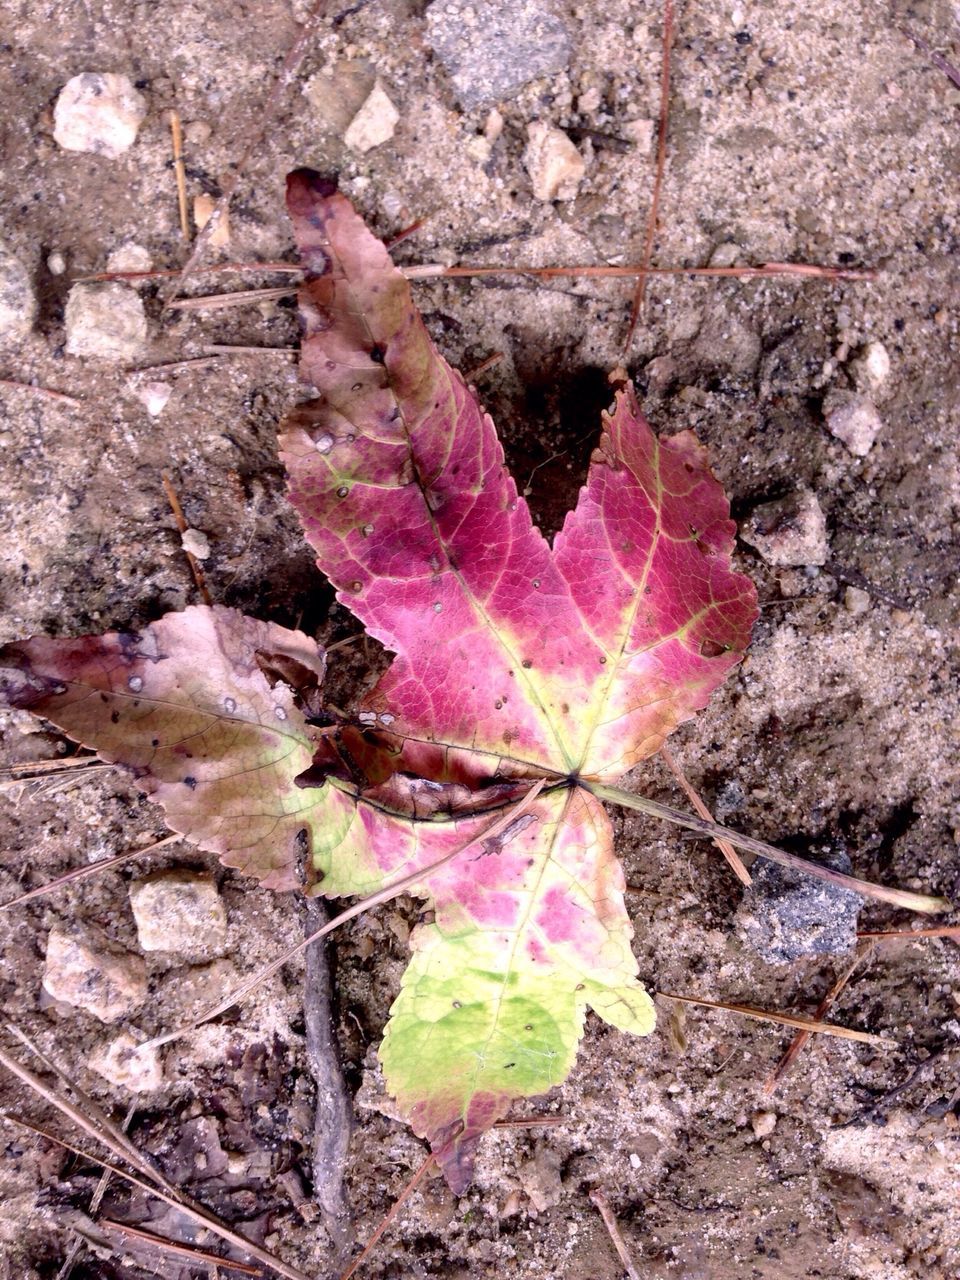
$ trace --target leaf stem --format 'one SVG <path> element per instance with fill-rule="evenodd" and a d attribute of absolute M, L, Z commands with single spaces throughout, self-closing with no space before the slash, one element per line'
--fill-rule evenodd
<path fill-rule="evenodd" d="M 729 829 L 721 825 L 677 810 L 653 800 L 600 783 L 581 779 L 581 784 L 599 799 L 671 822 L 712 840 L 725 839 L 742 850 L 842 888 L 913 911 L 931 914 L 953 910 L 949 899 L 874 884 L 835 870 Z"/>

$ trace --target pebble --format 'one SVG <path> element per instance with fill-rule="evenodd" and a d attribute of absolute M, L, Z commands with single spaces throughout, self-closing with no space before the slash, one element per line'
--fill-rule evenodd
<path fill-rule="evenodd" d="M 863 457 L 868 454 L 882 428 L 882 420 L 872 401 L 865 396 L 840 394 L 828 397 L 824 405 L 824 417 L 828 428 L 833 435 L 840 440 L 854 456 Z"/>
<path fill-rule="evenodd" d="M 381 85 L 377 82 L 343 134 L 344 145 L 355 151 L 365 153 L 391 139 L 400 117 L 397 109 Z"/>
<path fill-rule="evenodd" d="M 95 1050 L 91 1056 L 90 1064 L 95 1071 L 111 1083 L 136 1093 L 153 1091 L 161 1087 L 163 1082 L 163 1068 L 158 1049 L 154 1047 L 141 1047 L 128 1032 L 122 1032 L 115 1039 Z"/>
<path fill-rule="evenodd" d="M 54 1000 L 85 1010 L 105 1022 L 115 1022 L 133 1013 L 147 999 L 147 983 L 144 962 L 138 955 L 114 950 L 106 936 L 96 930 L 78 925 L 67 926 L 55 925 L 49 934 L 42 985 Z"/>
<path fill-rule="evenodd" d="M 146 101 L 128 77 L 113 73 L 84 72 L 68 81 L 59 94 L 54 110 L 54 139 L 65 150 L 92 153 L 112 159 L 118 158 L 133 145 L 147 109 Z"/>
<path fill-rule="evenodd" d="M 640 154 L 648 154 L 651 148 L 654 133 L 655 123 L 652 119 L 640 118 L 623 123 L 621 130 L 622 134 L 633 143 Z"/>
<path fill-rule="evenodd" d="M 522 159 L 530 176 L 534 197 L 539 201 L 568 200 L 575 198 L 585 171 L 585 162 L 577 148 L 564 132 L 541 121 L 535 121 L 527 126 L 528 142 Z"/>
<path fill-rule="evenodd" d="M 224 952 L 227 942 L 227 921 L 225 908 L 212 876 L 208 874 L 177 869 L 160 873 L 129 885 L 129 897 L 136 924 L 140 946 L 145 952 L 166 951 L 190 953 L 206 958 Z"/>
<path fill-rule="evenodd" d="M 107 270 L 113 272 L 130 272 L 151 271 L 153 264 L 150 253 L 145 247 L 131 241 L 121 245 L 110 253 L 107 259 Z"/>
<path fill-rule="evenodd" d="M 65 256 L 61 251 L 55 250 L 48 255 L 46 262 L 47 267 L 51 275 L 58 276 L 63 275 L 67 269 L 67 264 Z"/>
<path fill-rule="evenodd" d="M 369 62 L 362 60 L 344 60 L 327 66 L 311 78 L 305 85 L 303 91 L 322 131 L 342 136 L 369 96 L 376 83 L 376 72 Z"/>
<path fill-rule="evenodd" d="M 118 282 L 75 284 L 68 295 L 65 313 L 67 351 L 73 355 L 120 362 L 132 361 L 141 354 L 147 335 L 147 321 L 142 301 L 134 290 Z"/>
<path fill-rule="evenodd" d="M 776 1126 L 778 1117 L 773 1111 L 760 1111 L 753 1114 L 751 1121 L 751 1126 L 756 1137 L 762 1139 L 771 1135 Z"/>
<path fill-rule="evenodd" d="M 134 393 L 147 410 L 151 417 L 159 417 L 166 406 L 172 393 L 171 384 L 152 380 L 134 388 Z"/>
<path fill-rule="evenodd" d="M 859 387 L 877 393 L 881 392 L 889 377 L 891 369 L 890 356 L 885 346 L 878 341 L 872 341 L 865 346 L 859 356 L 851 365 L 851 370 Z"/>
<path fill-rule="evenodd" d="M 514 0 L 509 5 L 496 0 L 435 0 L 426 10 L 426 39 L 450 77 L 457 100 L 464 110 L 497 103 L 514 95 L 529 81 L 562 71 L 570 61 L 572 46 L 568 29 L 553 7 L 542 0 Z"/>
<path fill-rule="evenodd" d="M 28 272 L 16 256 L 0 243 L 0 344 L 20 342 L 31 330 L 37 314 L 37 303 Z"/>
<path fill-rule="evenodd" d="M 215 197 L 206 193 L 195 196 L 193 204 L 193 219 L 195 227 L 198 232 L 202 231 L 210 221 L 217 207 L 218 201 Z M 212 229 L 208 243 L 213 248 L 224 247 L 228 245 L 230 240 L 230 232 L 229 209 L 225 206 L 221 212 L 216 227 Z"/>
<path fill-rule="evenodd" d="M 852 615 L 859 616 L 866 614 L 871 609 L 871 597 L 868 591 L 854 586 L 847 586 L 844 592 L 844 597 L 843 601 L 845 610 Z"/>
<path fill-rule="evenodd" d="M 181 533 L 181 543 L 183 550 L 188 552 L 198 560 L 207 560 L 211 553 L 210 543 L 206 535 L 200 530 L 189 528 Z"/>
<path fill-rule="evenodd" d="M 785 497 L 757 507 L 740 530 L 742 540 L 757 550 L 766 563 L 777 566 L 823 565 L 828 560 L 829 550 L 825 518 L 815 494 L 808 489 L 802 488 Z"/>
<path fill-rule="evenodd" d="M 753 884 L 746 890 L 735 918 L 736 934 L 768 964 L 785 964 L 807 955 L 848 953 L 856 944 L 857 918 L 863 902 L 857 893 L 806 876 L 798 872 L 759 859 L 751 869 Z M 818 861 L 848 874 L 852 867 L 845 850 L 838 845 L 819 853 Z"/>

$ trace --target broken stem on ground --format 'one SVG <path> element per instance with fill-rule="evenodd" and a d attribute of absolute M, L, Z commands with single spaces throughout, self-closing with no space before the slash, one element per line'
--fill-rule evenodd
<path fill-rule="evenodd" d="M 747 852 L 844 889 L 912 911 L 930 914 L 953 910 L 951 902 L 944 897 L 918 893 L 874 884 L 829 868 L 702 818 L 687 814 L 656 801 L 598 782 L 581 780 L 581 784 L 601 800 L 673 823 L 712 840 L 720 838 Z"/>

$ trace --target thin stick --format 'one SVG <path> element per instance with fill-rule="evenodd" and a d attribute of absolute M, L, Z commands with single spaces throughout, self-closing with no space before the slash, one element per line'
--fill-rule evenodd
<path fill-rule="evenodd" d="M 300 348 L 241 345 L 208 344 L 203 347 L 205 352 L 210 355 L 280 355 L 287 358 L 293 358 L 297 356 Z"/>
<path fill-rule="evenodd" d="M 77 408 L 83 407 L 83 402 L 74 396 L 47 388 L 3 377 L 0 380 L 0 386 L 29 393 Z"/>
<path fill-rule="evenodd" d="M 811 1034 L 810 1030 L 799 1030 L 776 1066 L 765 1081 L 761 1091 L 764 1097 L 772 1096 L 781 1081 L 789 1071 L 809 1039 Z M 858 952 L 848 966 L 841 971 L 819 1004 L 813 1017 L 817 1020 L 821 1020 L 844 989 L 859 966 L 874 950 L 873 946 L 867 946 Z"/>
<path fill-rule="evenodd" d="M 713 816 L 698 793 L 686 777 L 669 747 L 665 743 L 660 750 L 660 754 L 697 813 L 706 820 L 713 821 Z M 725 839 L 715 838 L 714 843 L 723 855 L 739 880 L 746 886 L 750 886 L 752 882 L 751 876 L 731 844 Z"/>
<path fill-rule="evenodd" d="M 97 1225 L 106 1229 L 149 1244 L 162 1251 L 185 1259 L 192 1264 L 205 1263 L 253 1276 L 263 1275 L 261 1268 L 247 1264 L 230 1260 L 209 1252 L 180 1244 L 135 1227 L 108 1219 L 97 1219 Z"/>
<path fill-rule="evenodd" d="M 470 381 L 476 378 L 504 359 L 504 352 L 496 351 L 482 361 L 476 366 L 463 374 L 465 380 Z"/>
<path fill-rule="evenodd" d="M 582 780 L 582 784 L 599 799 L 663 819 L 712 839 L 718 836 L 726 839 L 740 849 L 836 886 L 910 910 L 929 914 L 951 911 L 953 905 L 944 897 L 921 894 L 874 884 L 829 868 L 709 821 L 687 814 L 656 801 L 597 782 Z"/>
<path fill-rule="evenodd" d="M 57 1280 L 67 1280 L 72 1272 L 77 1259 L 88 1242 L 74 1228 L 75 1234 L 73 1244 L 58 1273 Z M 109 1171 L 103 1169 L 90 1201 L 88 1213 L 92 1216 L 97 1214 L 111 1179 Z M 127 1133 L 136 1110 L 136 1103 L 132 1102 L 129 1107 L 121 1127 L 123 1134 Z"/>
<path fill-rule="evenodd" d="M 355 1260 L 341 1276 L 339 1280 L 351 1280 L 359 1268 L 394 1220 L 403 1205 L 419 1184 L 435 1161 L 435 1158 L 431 1152 L 426 1158 L 407 1183 L 389 1211 Z"/>
<path fill-rule="evenodd" d="M 732 1012 L 754 1019 L 797 1028 L 810 1033 L 819 1033 L 876 1045 L 891 1045 L 897 1043 L 889 1037 L 860 1031 L 800 1016 L 759 1009 L 753 1006 L 732 1002 L 715 1001 L 657 990 L 655 994 L 671 1000 Z"/>
<path fill-rule="evenodd" d="M 300 34 L 286 54 L 276 81 L 263 107 L 256 115 L 257 125 L 248 135 L 246 146 L 222 185 L 222 193 L 208 221 L 195 240 L 193 249 L 164 301 L 169 301 L 182 291 L 187 279 L 199 261 L 228 208 L 251 157 L 259 151 L 264 138 L 278 111 L 287 89 L 297 73 L 312 44 L 319 23 L 327 8 L 327 0 L 317 0 L 308 13 Z"/>
<path fill-rule="evenodd" d="M 960 88 L 960 71 L 942 55 L 933 49 L 927 40 L 904 27 L 900 27 L 901 32 L 914 43 L 916 47 L 926 54 L 933 65 L 946 74 L 953 84 Z"/>
<path fill-rule="evenodd" d="M 164 490 L 181 535 L 185 533 L 189 527 L 184 515 L 176 493 L 166 472 L 161 472 L 161 478 Z M 182 548 L 198 590 L 205 604 L 211 607 L 212 599 L 206 585 L 204 574 L 195 556 L 188 549 Z"/>
<path fill-rule="evenodd" d="M 264 301 L 274 300 L 296 294 L 296 286 L 280 286 L 257 289 L 239 290 L 225 293 L 175 299 L 168 304 L 168 310 L 182 311 L 201 310 L 217 310 L 258 303 Z"/>
<path fill-rule="evenodd" d="M 622 352 L 625 362 L 631 347 L 637 324 L 643 308 L 649 266 L 651 261 L 659 213 L 660 200 L 665 166 L 669 112 L 670 68 L 674 26 L 673 21 L 673 0 L 664 0 L 661 87 L 656 166 L 651 203 L 647 221 L 642 261 L 645 269 L 637 281 L 631 307 L 630 318 Z"/>
<path fill-rule="evenodd" d="M 2 1115 L 14 1124 L 64 1148 L 79 1157 L 97 1165 L 151 1196 L 158 1198 L 200 1225 L 210 1230 L 228 1242 L 290 1280 L 313 1280 L 307 1274 L 291 1266 L 230 1228 L 209 1212 L 168 1194 L 162 1187 L 154 1186 L 110 1162 L 68 1142 L 47 1130 L 9 1111 L 2 1111 Z"/>
<path fill-rule="evenodd" d="M 160 363 L 152 365 L 128 367 L 125 372 L 129 374 L 170 372 L 189 367 L 208 366 L 222 364 L 221 358 L 216 356 L 201 356 Z"/>
<path fill-rule="evenodd" d="M 579 264 L 543 267 L 531 267 L 519 265 L 487 265 L 465 264 L 449 266 L 436 263 L 421 264 L 399 268 L 410 282 L 441 278 L 465 278 L 515 274 L 533 277 L 540 280 L 568 277 L 601 278 L 633 278 L 647 276 L 671 276 L 764 278 L 788 276 L 834 280 L 871 280 L 877 278 L 877 272 L 866 269 L 857 269 L 818 264 L 773 262 L 759 265 L 690 267 L 656 267 L 633 264 L 626 265 Z"/>
<path fill-rule="evenodd" d="M 152 844 L 141 848 L 131 849 L 113 857 L 75 868 L 38 887 L 23 893 L 9 902 L 0 904 L 0 912 L 6 911 L 65 886 L 101 873 L 182 840 L 181 836 L 175 834 L 163 838 Z"/>
<path fill-rule="evenodd" d="M 960 926 L 945 926 L 936 928 L 924 928 L 913 930 L 859 931 L 856 937 L 866 939 L 903 939 L 907 940 L 915 938 L 939 938 L 960 939 Z"/>
<path fill-rule="evenodd" d="M 0 777 L 21 781 L 25 781 L 37 776 L 45 776 L 51 773 L 65 772 L 78 768 L 96 767 L 105 768 L 110 766 L 93 755 L 77 756 L 46 760 L 26 761 L 0 769 Z"/>
<path fill-rule="evenodd" d="M 193 274 L 200 275 L 223 273 L 241 273 L 251 271 L 261 271 L 275 273 L 303 274 L 303 266 L 286 261 L 276 261 L 264 260 L 243 263 L 233 262 L 212 264 L 194 267 Z M 75 283 L 114 281 L 138 281 L 171 279 L 182 274 L 182 268 L 157 268 L 159 269 L 124 271 L 109 271 L 82 275 L 73 277 Z"/>
<path fill-rule="evenodd" d="M 183 156 L 181 123 L 179 113 L 175 108 L 169 111 L 169 120 L 172 138 L 174 169 L 177 190 L 178 206 L 181 231 L 184 240 L 189 243 L 191 236 L 187 197 L 185 166 Z"/>
<path fill-rule="evenodd" d="M 592 1190 L 590 1194 L 590 1200 L 599 1212 L 620 1261 L 630 1280 L 641 1280 L 640 1274 L 637 1270 L 621 1233 L 616 1217 L 603 1193 L 598 1190 Z"/>
<path fill-rule="evenodd" d="M 391 900 L 410 887 L 449 863 L 479 841 L 491 839 L 506 829 L 520 816 L 529 811 L 546 782 L 539 779 L 517 803 L 510 806 L 495 820 L 450 852 L 435 862 L 411 872 L 356 903 L 281 954 L 277 959 L 255 973 L 216 1005 L 206 1010 L 191 1022 L 146 1042 L 143 1047 L 156 1047 L 176 1040 L 232 1007 L 286 964 L 320 939 L 354 918 L 375 907 Z"/>

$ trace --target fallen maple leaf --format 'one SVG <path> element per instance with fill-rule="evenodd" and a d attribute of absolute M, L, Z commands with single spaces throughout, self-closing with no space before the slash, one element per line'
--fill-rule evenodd
<path fill-rule="evenodd" d="M 417 1133 L 427 1138 L 455 1191 L 469 1185 L 476 1142 L 515 1099 L 540 1094 L 562 1081 L 571 1068 L 588 1006 L 618 1028 L 645 1035 L 655 1022 L 651 1001 L 640 984 L 609 820 L 596 794 L 659 747 L 676 724 L 694 714 L 742 656 L 757 609 L 753 585 L 729 568 L 735 530 L 724 495 L 691 433 L 657 441 L 626 382 L 618 390 L 576 507 L 550 549 L 506 470 L 494 427 L 469 386 L 438 354 L 388 253 L 333 185 L 307 170 L 289 178 L 288 203 L 309 279 L 301 291 L 302 377 L 319 395 L 287 416 L 280 442 L 293 504 L 339 598 L 396 657 L 351 724 L 335 724 L 321 709 L 324 655 L 310 638 L 218 607 L 167 615 L 135 635 L 31 640 L 4 649 L 0 689 L 8 703 L 40 713 L 108 760 L 129 766 L 138 784 L 162 804 L 171 827 L 272 888 L 305 887 L 328 896 L 372 894 L 423 870 L 409 890 L 428 901 L 434 915 L 411 935 L 412 955 L 380 1049 L 388 1084 Z M 535 790 L 495 837 L 490 817 L 518 802 L 531 787 Z"/>

